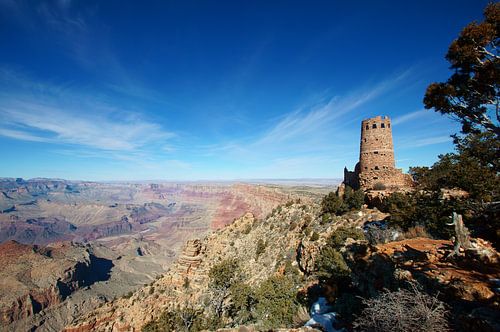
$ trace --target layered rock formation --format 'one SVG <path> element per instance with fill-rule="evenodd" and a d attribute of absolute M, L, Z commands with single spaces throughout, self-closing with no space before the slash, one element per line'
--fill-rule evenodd
<path fill-rule="evenodd" d="M 365 210 L 349 213 L 326 224 L 318 218 L 319 206 L 312 204 L 287 204 L 276 209 L 264 219 L 258 220 L 249 212 L 231 224 L 202 239 L 187 242 L 179 258 L 168 273 L 153 283 L 138 290 L 129 297 L 118 299 L 105 305 L 68 326 L 65 331 L 138 331 L 148 322 L 157 319 L 165 310 L 204 303 L 209 293 L 209 270 L 216 264 L 227 259 L 236 259 L 239 263 L 246 284 L 256 287 L 269 276 L 283 274 L 291 267 L 299 268 L 303 279 L 301 292 L 305 292 L 317 282 L 312 276 L 316 261 L 331 234 L 343 226 L 360 227 L 368 222 L 384 219 L 385 215 L 375 210 Z M 500 279 L 499 254 L 486 242 L 479 239 L 472 239 L 472 249 L 465 252 L 459 258 L 448 258 L 454 247 L 450 241 L 421 238 L 414 238 L 372 246 L 365 241 L 347 240 L 341 252 L 351 271 L 351 277 L 357 293 L 365 297 L 374 296 L 384 289 L 395 289 L 409 281 L 417 281 L 432 292 L 439 294 L 441 299 L 453 306 L 453 324 L 461 324 L 475 330 L 495 331 L 498 321 L 495 317 L 499 312 L 499 296 L 495 280 Z M 258 249 L 258 242 L 264 243 L 264 250 Z M 332 284 L 333 300 L 337 292 Z M 243 327 L 249 331 L 256 327 Z M 318 233 L 314 238 L 311 233 Z"/>
<path fill-rule="evenodd" d="M 94 256 L 89 247 L 65 243 L 44 247 L 40 247 L 20 244 L 14 241 L 10 241 L 0 245 L 0 264 L 2 268 L 0 272 L 0 325 L 7 325 L 15 321 L 35 314 L 49 307 L 59 304 L 74 291 L 100 280 L 106 280 L 109 276 L 109 272 L 112 266 L 110 261 Z"/>
<path fill-rule="evenodd" d="M 188 276 L 192 274 L 198 268 L 202 261 L 201 253 L 202 249 L 202 244 L 199 239 L 195 239 L 187 241 L 187 242 L 181 254 L 177 260 L 176 265 L 177 263 L 176 269 L 179 274 L 183 276 Z"/>
<path fill-rule="evenodd" d="M 327 225 L 321 225 L 316 216 L 319 210 L 319 205 L 297 203 L 279 207 L 264 219 L 258 219 L 249 212 L 231 224 L 201 240 L 195 240 L 187 242 L 177 262 L 173 264 L 171 270 L 152 284 L 137 291 L 129 298 L 122 298 L 107 304 L 68 327 L 65 331 L 91 331 L 122 330 L 139 331 L 144 324 L 159 317 L 162 312 L 175 306 L 199 303 L 207 296 L 210 267 L 226 259 L 235 258 L 239 263 L 247 284 L 255 286 L 272 275 L 282 273 L 289 264 L 306 269 L 311 269 L 328 236 L 347 221 L 354 226 L 362 226 L 366 221 L 378 220 L 381 216 L 378 212 L 369 210 L 349 214 Z M 257 254 L 258 240 L 264 240 L 265 247 L 262 253 Z M 320 235 L 318 240 L 310 240 L 312 231 L 317 231 Z"/>

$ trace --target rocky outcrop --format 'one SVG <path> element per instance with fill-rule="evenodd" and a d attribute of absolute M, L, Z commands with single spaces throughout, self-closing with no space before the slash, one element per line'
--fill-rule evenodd
<path fill-rule="evenodd" d="M 462 331 L 464 326 L 474 326 L 471 330 L 496 331 L 495 326 L 500 326 L 500 309 L 498 305 L 500 297 L 495 281 L 500 278 L 500 268 L 498 264 L 498 254 L 490 244 L 480 239 L 471 239 L 471 248 L 458 258 L 452 255 L 454 249 L 453 242 L 444 240 L 435 240 L 427 238 L 413 238 L 374 246 L 370 246 L 362 242 L 353 243 L 345 249 L 344 255 L 352 272 L 352 277 L 357 288 L 366 298 L 374 296 L 384 289 L 396 289 L 408 282 L 416 281 L 425 287 L 427 291 L 438 296 L 451 307 L 453 315 L 452 322 L 457 330 Z M 476 312 L 495 312 L 487 319 L 474 317 L 469 314 L 472 309 Z"/>
<path fill-rule="evenodd" d="M 70 239 L 77 229 L 77 227 L 65 220 L 62 220 L 58 218 L 49 218 L 40 217 L 36 218 L 30 218 L 22 222 L 18 220 L 13 220 L 8 223 L 0 224 L 0 243 L 10 240 L 14 240 L 21 243 L 30 244 L 46 244 Z"/>
<path fill-rule="evenodd" d="M 264 219 L 259 219 L 251 213 L 246 213 L 231 224 L 199 240 L 188 241 L 177 261 L 165 275 L 151 285 L 141 288 L 129 298 L 121 298 L 109 303 L 76 321 L 65 331 L 140 330 L 144 324 L 159 317 L 167 309 L 179 305 L 202 303 L 207 294 L 209 281 L 209 272 L 212 266 L 226 259 L 236 259 L 239 263 L 246 282 L 254 288 L 273 274 L 282 274 L 291 267 L 312 271 L 321 246 L 325 244 L 329 235 L 339 227 L 347 223 L 353 226 L 358 226 L 369 220 L 378 219 L 382 214 L 375 210 L 365 210 L 361 212 L 350 213 L 331 222 L 323 225 L 317 217 L 320 208 L 317 204 L 288 203 L 275 209 Z M 311 238 L 313 231 L 320 235 L 317 240 Z M 256 250 L 260 241 L 262 249 Z"/>
<path fill-rule="evenodd" d="M 187 241 L 187 242 L 182 252 L 177 261 L 175 268 L 177 273 L 183 276 L 187 276 L 193 274 L 193 271 L 199 267 L 202 261 L 202 244 L 199 239 L 195 239 Z"/>
<path fill-rule="evenodd" d="M 90 247 L 62 243 L 46 247 L 33 246 L 20 244 L 14 241 L 10 241 L 0 245 L 0 264 L 3 268 L 0 272 L 0 325 L 7 325 L 17 320 L 29 317 L 49 307 L 59 304 L 75 291 L 100 280 L 106 280 L 109 276 L 109 271 L 112 266 L 110 261 L 94 256 Z"/>

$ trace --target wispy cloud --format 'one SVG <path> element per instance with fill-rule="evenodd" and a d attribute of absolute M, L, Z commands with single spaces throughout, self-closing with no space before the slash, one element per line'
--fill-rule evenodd
<path fill-rule="evenodd" d="M 426 115 L 427 114 L 431 113 L 431 111 L 429 110 L 424 109 L 412 112 L 399 116 L 391 120 L 393 125 L 397 125 L 413 120 L 417 119 Z"/>
<path fill-rule="evenodd" d="M 331 94 L 327 96 L 323 93 L 318 95 L 318 99 L 285 114 L 280 118 L 271 123 L 268 129 L 256 134 L 252 137 L 218 145 L 217 144 L 203 147 L 204 154 L 209 155 L 223 154 L 249 159 L 256 159 L 267 158 L 266 155 L 307 153 L 316 152 L 325 152 L 329 153 L 346 145 L 337 139 L 343 135 L 346 122 L 361 116 L 358 109 L 391 90 L 408 76 L 409 70 L 390 78 L 351 92 L 343 96 Z"/>
<path fill-rule="evenodd" d="M 309 135 L 317 133 L 329 127 L 331 132 L 333 123 L 347 114 L 352 116 L 352 112 L 368 102 L 390 90 L 408 75 L 408 70 L 396 76 L 360 90 L 353 92 L 346 96 L 333 96 L 328 99 L 296 111 L 289 113 L 284 119 L 280 121 L 263 136 L 256 144 L 266 144 L 272 142 L 278 142 L 298 138 L 303 139 Z"/>
<path fill-rule="evenodd" d="M 107 101 L 98 99 L 91 94 L 77 92 L 67 89 L 63 89 L 18 77 L 14 79 L 10 76 L 0 76 L 5 80 L 0 81 L 8 91 L 0 94 L 0 135 L 20 140 L 42 142 L 57 144 L 72 144 L 101 150 L 122 151 L 133 151 L 141 148 L 151 143 L 167 145 L 166 142 L 175 135 L 171 132 L 164 130 L 159 124 L 146 120 L 138 113 L 129 111 Z"/>
<path fill-rule="evenodd" d="M 452 141 L 452 139 L 450 135 L 446 135 L 448 136 L 438 136 L 421 138 L 417 138 L 409 142 L 401 144 L 401 147 L 405 148 L 409 148 L 422 147 L 438 144 L 444 143 L 448 143 Z"/>
<path fill-rule="evenodd" d="M 0 136 L 2 136 L 20 140 L 36 142 L 49 142 L 52 140 L 45 138 L 41 137 L 22 131 L 3 128 L 0 127 Z"/>

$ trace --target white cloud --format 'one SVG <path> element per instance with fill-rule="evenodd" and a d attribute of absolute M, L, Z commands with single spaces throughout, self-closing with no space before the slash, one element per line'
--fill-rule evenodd
<path fill-rule="evenodd" d="M 439 136 L 424 138 L 414 140 L 413 142 L 405 146 L 407 147 L 421 147 L 438 144 L 449 142 L 451 142 L 452 138 L 448 135 L 446 136 Z"/>
<path fill-rule="evenodd" d="M 219 155 L 230 156 L 236 159 L 251 160 L 256 162 L 270 156 L 276 157 L 277 155 L 290 156 L 308 153 L 325 154 L 336 152 L 345 155 L 351 152 L 346 150 L 351 146 L 335 139 L 346 135 L 346 122 L 361 115 L 356 111 L 371 101 L 397 86 L 408 74 L 410 70 L 385 80 L 350 93 L 345 96 L 331 96 L 319 95 L 318 100 L 288 113 L 273 123 L 268 130 L 258 133 L 254 136 L 222 144 L 217 144 L 201 147 L 201 155 L 208 156 L 215 156 Z"/>
<path fill-rule="evenodd" d="M 123 109 L 113 103 L 113 101 L 100 100 L 89 93 L 79 93 L 28 80 L 22 77 L 13 75 L 1 75 L 5 88 L 4 93 L 0 93 L 0 135 L 21 140 L 63 144 L 72 144 L 101 150 L 120 151 L 132 151 L 145 147 L 151 144 L 162 144 L 166 146 L 167 141 L 175 135 L 171 132 L 165 130 L 158 124 L 144 119 L 140 114 Z"/>
<path fill-rule="evenodd" d="M 5 128 L 0 128 L 0 136 L 2 136 L 16 139 L 20 140 L 36 142 L 50 142 L 50 139 L 45 138 L 29 134 L 29 133 L 23 131 L 7 129 Z"/>
<path fill-rule="evenodd" d="M 399 116 L 391 120 L 393 125 L 397 125 L 403 123 L 419 118 L 426 115 L 430 113 L 433 113 L 429 110 L 424 109 L 412 112 Z"/>
<path fill-rule="evenodd" d="M 324 101 L 306 108 L 306 110 L 298 110 L 290 113 L 267 132 L 255 143 L 264 145 L 298 138 L 303 139 L 310 135 L 315 136 L 325 130 L 332 130 L 332 125 L 336 120 L 349 113 L 391 89 L 408 75 L 408 70 L 399 75 L 364 89 L 354 92 L 347 96 L 341 98 L 337 96 L 331 97 L 325 103 Z"/>

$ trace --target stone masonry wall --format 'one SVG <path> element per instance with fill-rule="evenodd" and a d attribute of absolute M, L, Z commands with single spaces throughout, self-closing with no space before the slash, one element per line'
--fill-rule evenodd
<path fill-rule="evenodd" d="M 394 169 L 395 167 L 394 155 L 391 124 L 390 119 L 386 116 L 384 117 L 379 116 L 362 121 L 361 128 L 360 157 L 360 172 L 364 172 L 373 170 Z"/>
<path fill-rule="evenodd" d="M 395 169 L 395 163 L 391 123 L 389 116 L 378 116 L 370 119 L 363 120 L 361 124 L 360 155 L 359 162 L 356 166 L 354 172 L 344 169 L 344 184 L 348 185 L 356 189 L 360 188 L 366 191 L 376 187 L 385 188 L 393 190 L 412 188 L 413 182 L 409 175 L 402 173 L 402 169 Z"/>

